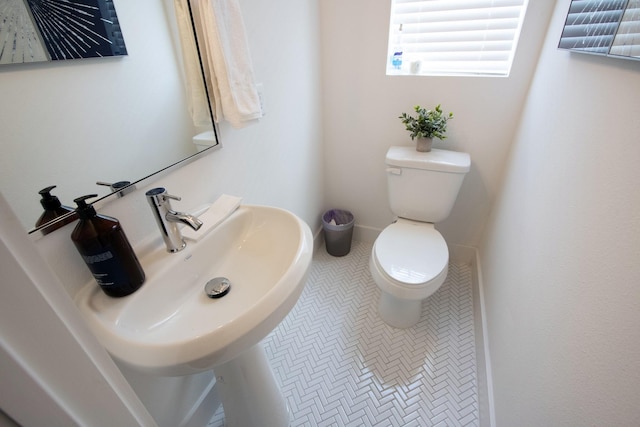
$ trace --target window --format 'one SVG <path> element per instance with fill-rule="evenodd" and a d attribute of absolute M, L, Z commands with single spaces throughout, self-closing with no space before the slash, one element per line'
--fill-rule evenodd
<path fill-rule="evenodd" d="M 392 0 L 387 67 L 387 75 L 475 75 L 508 76 L 510 71 L 525 13 L 528 0 Z"/>

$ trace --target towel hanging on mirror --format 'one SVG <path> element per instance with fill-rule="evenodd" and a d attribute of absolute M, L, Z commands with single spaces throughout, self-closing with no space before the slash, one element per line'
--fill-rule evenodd
<path fill-rule="evenodd" d="M 200 65 L 200 61 L 196 47 L 192 17 L 189 8 L 188 0 L 175 0 L 174 3 L 175 12 L 184 70 L 189 112 L 195 126 L 211 126 L 211 116 L 203 82 L 203 73 Z"/>
<path fill-rule="evenodd" d="M 238 0 L 191 0 L 191 5 L 195 16 L 199 45 L 207 78 L 207 84 L 211 87 L 215 101 L 214 114 L 216 122 L 223 120 L 230 122 L 233 127 L 240 128 L 262 116 L 259 98 L 255 83 L 251 59 L 244 22 Z"/>

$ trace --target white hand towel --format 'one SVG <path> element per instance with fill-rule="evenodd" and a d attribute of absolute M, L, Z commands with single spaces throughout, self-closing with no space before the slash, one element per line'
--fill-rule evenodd
<path fill-rule="evenodd" d="M 216 227 L 234 212 L 241 204 L 242 198 L 223 194 L 202 214 L 197 217 L 204 223 L 198 231 L 185 226 L 182 230 L 182 234 L 184 238 L 193 241 L 198 241 Z"/>
<path fill-rule="evenodd" d="M 243 19 L 238 0 L 203 0 L 202 4 L 198 6 L 202 28 L 207 61 L 214 85 L 214 94 L 216 101 L 221 107 L 223 118 L 237 128 L 243 127 L 250 121 L 262 117 L 259 97 L 255 83 L 247 38 Z"/>
<path fill-rule="evenodd" d="M 182 0 L 174 0 L 174 5 L 178 27 L 178 32 L 184 66 L 185 80 L 190 113 L 195 126 L 204 126 L 211 125 L 211 119 L 208 108 L 204 85 L 202 79 L 202 73 L 196 47 L 191 17 L 187 3 Z"/>

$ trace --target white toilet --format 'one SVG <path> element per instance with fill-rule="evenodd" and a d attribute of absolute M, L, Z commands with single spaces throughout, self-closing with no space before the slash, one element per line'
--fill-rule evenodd
<path fill-rule="evenodd" d="M 443 283 L 447 275 L 449 255 L 447 245 L 443 237 L 434 227 L 434 223 L 444 220 L 449 214 L 454 204 L 465 175 L 470 170 L 470 156 L 466 153 L 435 149 L 429 152 L 419 152 L 410 146 L 395 146 L 388 150 L 386 158 L 389 202 L 392 212 L 399 218 L 384 229 L 374 243 L 370 260 L 370 270 L 375 282 L 382 291 L 378 309 L 380 316 L 387 324 L 399 328 L 408 328 L 420 321 L 422 300 L 434 293 Z"/>

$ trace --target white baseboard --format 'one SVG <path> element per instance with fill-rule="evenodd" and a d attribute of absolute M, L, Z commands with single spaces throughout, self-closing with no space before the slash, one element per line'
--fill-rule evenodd
<path fill-rule="evenodd" d="M 473 266 L 476 254 L 476 248 L 468 246 L 455 244 L 453 245 L 449 245 L 449 250 L 450 260 L 457 263 L 461 263 L 471 265 Z"/>
<path fill-rule="evenodd" d="M 359 241 L 373 244 L 382 230 L 377 228 L 366 226 L 358 225 L 354 225 L 354 232 L 353 239 Z"/>
<path fill-rule="evenodd" d="M 479 427 L 495 427 L 495 409 L 494 405 L 492 375 L 491 364 L 487 331 L 486 308 L 484 300 L 484 290 L 481 264 L 478 250 L 474 248 L 469 248 L 473 250 L 471 263 L 474 309 L 474 317 L 476 348 L 476 360 L 478 384 Z"/>
<path fill-rule="evenodd" d="M 324 242 L 324 238 L 323 229 L 321 225 L 320 228 L 313 233 L 314 241 L 313 248 L 313 252 L 315 256 L 316 253 L 323 244 Z"/>

